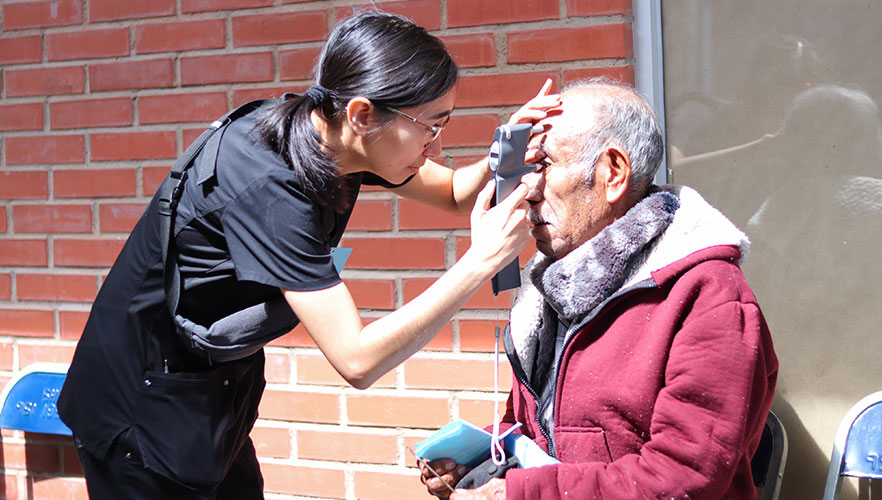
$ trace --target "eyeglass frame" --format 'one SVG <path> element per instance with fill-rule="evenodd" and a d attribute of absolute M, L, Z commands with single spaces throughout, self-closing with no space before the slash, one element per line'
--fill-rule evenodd
<path fill-rule="evenodd" d="M 450 117 L 449 114 L 442 125 L 429 125 L 414 117 L 394 107 L 386 106 L 386 109 L 423 127 L 431 133 L 430 139 L 425 143 L 424 147 L 427 147 L 435 141 L 449 122 Z"/>

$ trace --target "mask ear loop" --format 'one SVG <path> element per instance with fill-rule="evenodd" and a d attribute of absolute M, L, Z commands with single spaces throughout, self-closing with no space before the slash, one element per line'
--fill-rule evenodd
<path fill-rule="evenodd" d="M 499 466 L 503 465 L 506 460 L 504 449 L 499 439 L 499 384 L 498 380 L 499 366 L 499 343 L 501 330 L 499 324 L 499 309 L 496 300 L 495 293 L 493 296 L 496 313 L 496 323 L 494 331 L 495 336 L 494 351 L 494 412 L 492 436 L 490 446 L 490 452 L 493 463 Z"/>

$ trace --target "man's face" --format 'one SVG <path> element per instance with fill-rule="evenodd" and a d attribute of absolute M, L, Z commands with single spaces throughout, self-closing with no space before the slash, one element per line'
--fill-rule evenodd
<path fill-rule="evenodd" d="M 529 190 L 526 198 L 531 206 L 527 221 L 533 226 L 531 232 L 539 251 L 555 259 L 560 259 L 594 236 L 612 221 L 610 208 L 606 201 L 604 183 L 598 181 L 601 174 L 603 159 L 598 162 L 594 185 L 591 189 L 583 178 L 583 169 L 576 163 L 578 144 L 574 144 L 576 135 L 567 126 L 567 112 L 565 106 L 563 113 L 551 116 L 540 123 L 545 125 L 545 131 L 531 137 L 530 148 L 537 148 L 544 152 L 543 168 L 522 178 Z M 583 114 L 581 123 L 585 123 Z"/>

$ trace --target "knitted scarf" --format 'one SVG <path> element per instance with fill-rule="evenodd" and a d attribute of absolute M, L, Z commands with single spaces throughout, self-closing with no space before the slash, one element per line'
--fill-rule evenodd
<path fill-rule="evenodd" d="M 525 372 L 530 378 L 535 365 L 537 375 L 545 375 L 551 367 L 558 320 L 569 326 L 567 337 L 573 334 L 572 327 L 618 290 L 640 266 L 657 238 L 667 229 L 680 205 L 676 195 L 655 189 L 627 212 L 592 238 L 559 260 L 554 260 L 538 253 L 525 271 L 530 278 L 522 287 L 512 311 L 512 325 L 518 324 L 520 329 L 539 333 L 529 336 L 527 343 L 515 346 Z"/>

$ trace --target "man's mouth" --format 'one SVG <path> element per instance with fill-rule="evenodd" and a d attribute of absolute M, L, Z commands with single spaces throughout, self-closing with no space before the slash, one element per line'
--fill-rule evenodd
<path fill-rule="evenodd" d="M 527 215 L 527 220 L 531 225 L 536 226 L 548 223 L 547 222 L 540 213 L 530 210 Z"/>

